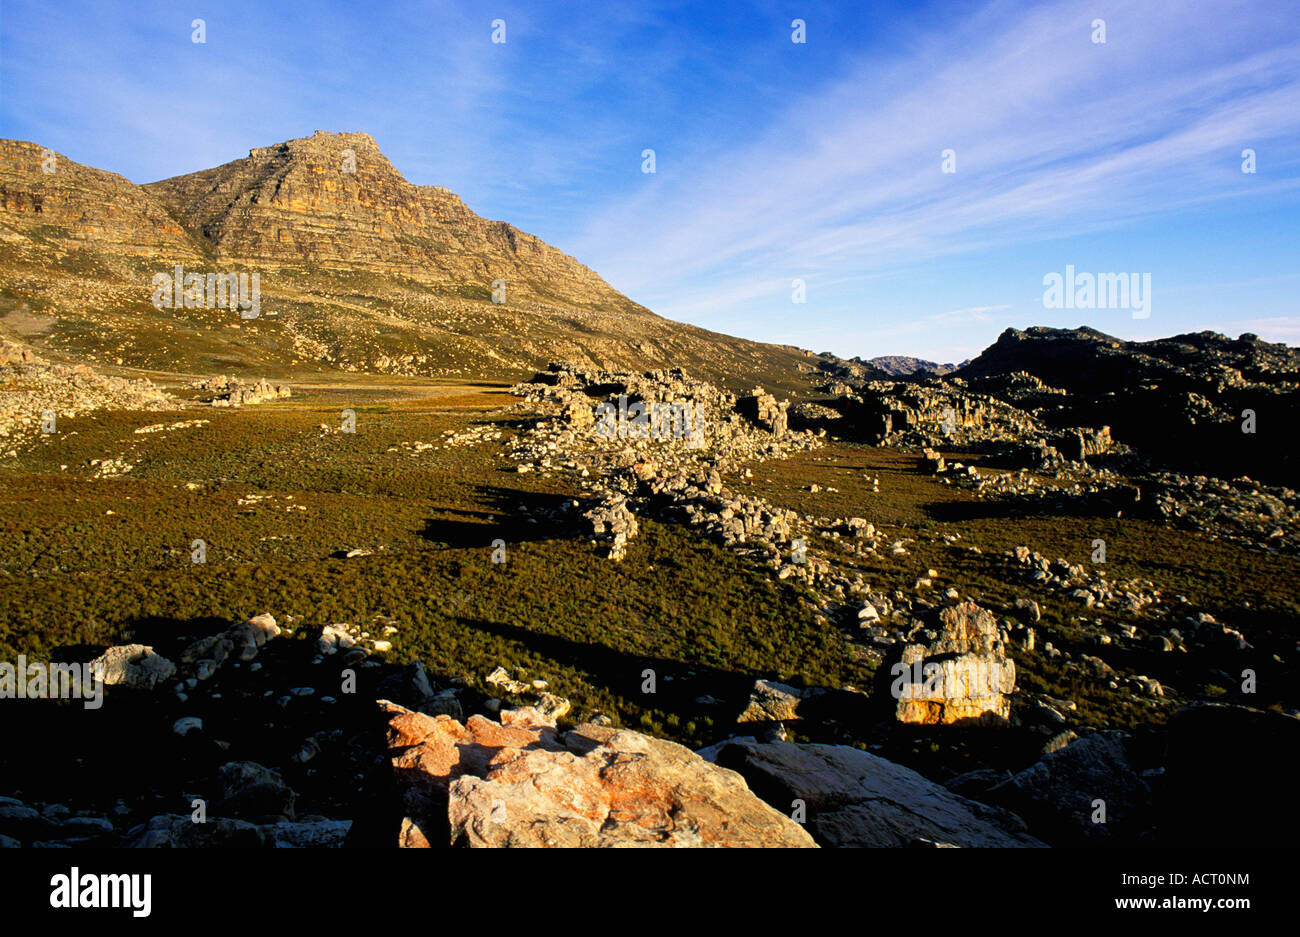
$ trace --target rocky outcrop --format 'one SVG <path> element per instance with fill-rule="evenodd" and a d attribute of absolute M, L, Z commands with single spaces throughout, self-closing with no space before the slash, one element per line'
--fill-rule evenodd
<path fill-rule="evenodd" d="M 261 613 L 220 633 L 195 640 L 184 648 L 180 655 L 181 677 L 191 690 L 197 682 L 208 680 L 229 660 L 244 662 L 252 661 L 267 642 L 277 637 L 282 633 L 274 617 L 268 613 Z"/>
<path fill-rule="evenodd" d="M 637 518 L 628 507 L 626 495 L 616 492 L 609 492 L 602 500 L 583 515 L 591 524 L 591 532 L 597 540 L 608 543 L 609 547 L 607 558 L 619 562 L 625 557 L 629 541 L 637 535 L 639 528 Z"/>
<path fill-rule="evenodd" d="M 179 408 L 182 404 L 146 379 L 128 379 L 103 374 L 85 365 L 67 365 L 49 362 L 25 345 L 0 340 L 0 454 L 12 457 L 34 444 L 46 433 L 52 439 L 59 432 L 62 421 L 100 410 L 167 410 Z"/>
<path fill-rule="evenodd" d="M 1005 724 L 1010 718 L 1009 695 L 1015 687 L 1015 664 L 1006 656 L 1004 640 L 993 614 L 970 601 L 940 611 L 938 635 L 928 644 L 908 644 L 903 649 L 901 658 L 891 671 L 896 678 L 890 689 L 896 700 L 896 717 L 900 722 L 927 725 L 973 724 Z"/>
<path fill-rule="evenodd" d="M 1269 344 L 1248 333 L 1235 339 L 1208 331 L 1141 342 L 1128 342 L 1089 328 L 1061 329 L 1038 327 L 1024 330 L 1010 329 L 958 373 L 975 387 L 1012 400 L 1017 392 L 1000 384 L 1008 374 L 1025 373 L 1058 389 L 1052 400 L 1040 394 L 1021 395 L 1015 402 L 1034 407 L 1044 421 L 1057 427 L 1078 426 L 1109 427 L 1114 436 L 1162 462 L 1231 478 L 1243 475 L 1286 483 L 1295 477 L 1296 444 L 1293 434 L 1242 433 L 1243 413 L 1248 409 L 1260 415 L 1293 412 L 1300 395 L 1295 376 L 1300 369 L 1300 351 L 1283 344 Z M 1084 455 L 1105 440 L 1081 439 Z"/>
<path fill-rule="evenodd" d="M 434 846 L 452 843 L 477 847 L 669 846 L 796 847 L 815 845 L 800 825 L 756 798 L 739 775 L 709 763 L 682 746 L 634 732 L 587 724 L 558 736 L 553 724 L 532 709 L 502 711 L 500 724 L 477 715 L 463 724 L 444 716 L 430 718 L 383 701 L 379 704 L 389 723 L 389 749 L 404 819 L 397 837 L 401 846 Z"/>
<path fill-rule="evenodd" d="M 761 426 L 771 431 L 774 437 L 782 438 L 788 430 L 788 417 L 789 401 L 778 402 L 775 397 L 760 386 L 754 388 L 750 396 L 742 399 L 739 403 L 739 409 Z"/>
<path fill-rule="evenodd" d="M 463 774 L 483 775 L 492 756 L 503 748 L 519 753 L 534 748 L 561 751 L 553 724 L 542 719 L 530 710 L 502 712 L 500 724 L 482 716 L 472 716 L 463 724 L 448 716 L 429 716 L 411 711 L 388 701 L 379 701 L 379 709 L 388 722 L 387 744 L 403 820 L 401 837 L 403 846 L 445 845 L 449 841 L 448 798 L 450 783 Z"/>
<path fill-rule="evenodd" d="M 270 400 L 290 397 L 292 394 L 289 385 L 272 384 L 264 378 L 251 382 L 247 382 L 223 375 L 198 382 L 194 386 L 211 396 L 204 398 L 215 407 L 236 407 L 261 403 Z"/>
<path fill-rule="evenodd" d="M 153 256 L 164 252 L 181 260 L 200 255 L 183 229 L 156 197 L 117 174 L 82 165 L 33 143 L 22 141 L 0 141 L 0 209 L 7 223 L 22 231 L 29 231 L 48 251 L 51 244 L 65 248 L 90 242 L 136 256 Z"/>
<path fill-rule="evenodd" d="M 755 682 L 746 707 L 737 718 L 737 723 L 760 722 L 784 722 L 798 719 L 798 706 L 801 701 L 820 694 L 818 690 L 803 690 L 773 681 L 759 680 Z"/>
<path fill-rule="evenodd" d="M 883 371 L 893 377 L 907 376 L 922 371 L 942 376 L 955 370 L 962 365 L 942 364 L 909 356 L 879 356 L 868 359 L 867 363 Z"/>
<path fill-rule="evenodd" d="M 867 752 L 845 746 L 780 742 L 762 743 L 750 738 L 732 738 L 702 751 L 702 757 L 740 773 L 754 791 L 780 810 L 795 810 L 802 802 L 809 832 L 823 846 L 854 847 L 956 846 L 965 847 L 1031 847 L 1044 845 L 1027 833 L 1023 821 L 1007 811 L 966 799 L 930 781 L 914 771 Z"/>

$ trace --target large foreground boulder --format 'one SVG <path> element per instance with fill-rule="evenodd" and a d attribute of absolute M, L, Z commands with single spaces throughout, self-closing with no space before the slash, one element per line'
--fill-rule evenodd
<path fill-rule="evenodd" d="M 447 716 L 429 717 L 383 701 L 379 706 L 389 721 L 389 742 L 395 780 L 405 817 L 398 838 L 403 847 L 455 844 L 476 847 L 587 847 L 624 846 L 815 847 L 804 828 L 751 793 L 740 775 L 712 764 L 682 746 L 626 730 L 583 724 L 560 738 L 551 720 L 531 708 L 502 712 L 502 724 L 476 715 L 463 725 Z"/>
<path fill-rule="evenodd" d="M 450 838 L 447 816 L 449 787 L 454 779 L 466 774 L 483 775 L 492 756 L 504 749 L 521 752 L 536 748 L 553 751 L 565 750 L 557 740 L 555 726 L 530 709 L 502 712 L 500 723 L 475 714 L 463 724 L 448 715 L 432 716 L 409 710 L 390 701 L 382 700 L 377 705 L 388 722 L 387 743 L 397 795 L 403 819 L 399 837 L 402 847 L 444 846 Z"/>
<path fill-rule="evenodd" d="M 795 810 L 802 801 L 809 830 L 819 845 L 845 847 L 957 846 L 966 847 L 1035 847 L 1045 845 L 1027 834 L 1025 824 L 1012 813 L 958 796 L 912 770 L 872 754 L 846 746 L 777 742 L 763 743 L 750 738 L 732 738 L 699 752 L 702 757 L 741 773 L 753 791 L 781 810 Z"/>

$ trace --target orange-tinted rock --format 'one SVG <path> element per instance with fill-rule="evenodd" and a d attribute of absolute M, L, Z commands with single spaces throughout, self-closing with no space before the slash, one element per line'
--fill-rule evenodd
<path fill-rule="evenodd" d="M 895 681 L 892 688 L 897 701 L 896 716 L 900 722 L 927 725 L 966 724 L 1005 724 L 1009 719 L 1010 703 L 1007 697 L 1015 687 L 1015 665 L 1006 655 L 995 618 L 990 612 L 971 602 L 965 602 L 940 612 L 941 632 L 929 645 L 907 645 L 903 650 L 900 663 L 904 669 Z"/>
<path fill-rule="evenodd" d="M 597 847 L 626 846 L 711 847 L 814 847 L 813 841 L 798 823 L 759 800 L 737 773 L 712 765 L 682 746 L 629 731 L 584 725 L 566 735 L 567 752 L 537 749 L 524 752 L 501 750 L 490 760 L 483 777 L 462 776 L 451 784 L 449 814 L 453 838 L 460 844 L 478 847 Z"/>
<path fill-rule="evenodd" d="M 515 752 L 541 747 L 561 751 L 553 727 L 535 715 L 509 716 L 514 724 L 504 725 L 480 716 L 472 716 L 464 725 L 447 715 L 427 716 L 386 701 L 377 703 L 388 718 L 387 742 L 402 808 L 416 833 L 409 833 L 403 825 L 402 845 L 422 845 L 440 839 L 440 831 L 446 830 L 446 804 L 448 785 L 461 774 L 483 774 L 491 757 L 504 750 Z"/>

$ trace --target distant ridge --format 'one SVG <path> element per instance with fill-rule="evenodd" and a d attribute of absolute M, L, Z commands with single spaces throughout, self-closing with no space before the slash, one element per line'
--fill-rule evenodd
<path fill-rule="evenodd" d="M 945 364 L 941 364 L 909 356 L 898 356 L 893 355 L 870 358 L 867 362 L 892 376 L 905 376 L 921 371 L 925 371 L 938 375 L 944 375 L 956 370 L 964 365 Z"/>

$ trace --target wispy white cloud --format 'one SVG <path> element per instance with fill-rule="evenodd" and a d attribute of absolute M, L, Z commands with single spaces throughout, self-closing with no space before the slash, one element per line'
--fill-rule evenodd
<path fill-rule="evenodd" d="M 1230 0 L 1208 0 L 1192 8 L 1183 3 L 1153 2 L 1126 6 L 1110 18 L 1106 45 L 1090 42 L 1090 19 L 1076 2 L 1047 3 L 1025 11 L 997 3 L 889 62 L 863 62 L 840 80 L 797 99 L 760 138 L 740 144 L 690 174 L 665 172 L 647 178 L 640 194 L 595 209 L 575 252 L 620 288 L 672 318 L 694 318 L 706 306 L 717 316 L 760 296 L 779 297 L 792 276 L 847 279 L 898 266 L 1008 244 L 1114 229 L 1137 220 L 1222 200 L 1267 198 L 1300 190 L 1300 30 L 1274 23 L 1266 11 Z M 1291 173 L 1247 176 L 1239 171 L 1240 151 L 1248 145 Z M 957 173 L 941 173 L 941 151 L 956 152 Z"/>
<path fill-rule="evenodd" d="M 932 324 L 972 321 L 984 323 L 991 322 L 990 312 L 1006 310 L 1012 307 L 1008 304 L 1002 304 L 962 308 L 941 313 L 928 317 L 926 321 Z"/>

